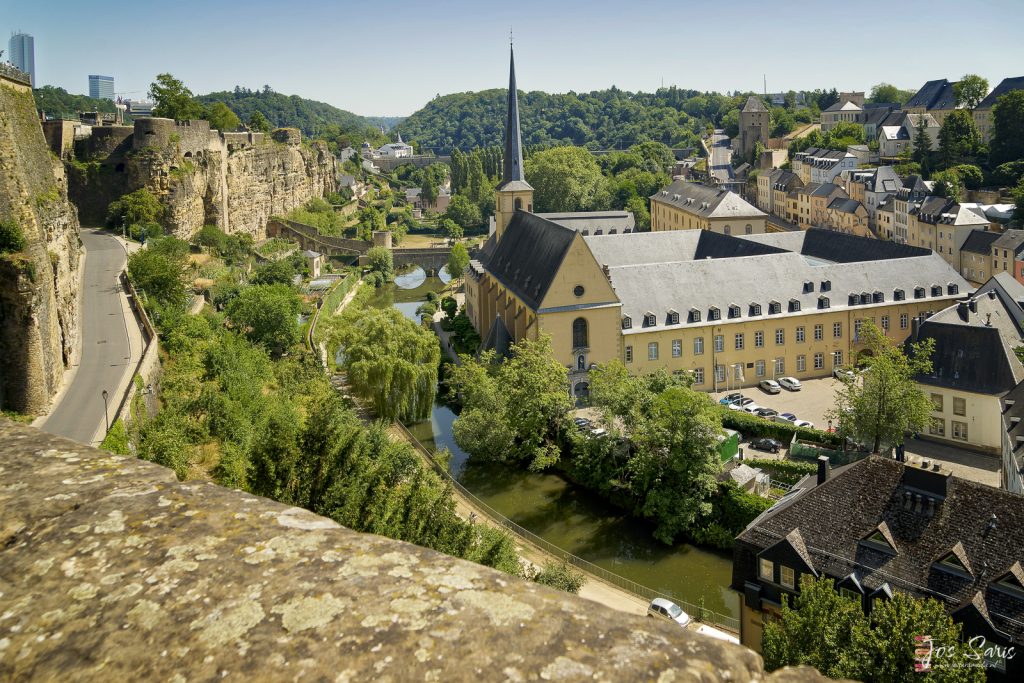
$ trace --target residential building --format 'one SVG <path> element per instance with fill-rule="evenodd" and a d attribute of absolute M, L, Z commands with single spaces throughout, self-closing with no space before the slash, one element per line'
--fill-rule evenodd
<path fill-rule="evenodd" d="M 421 211 L 427 213 L 444 213 L 447 209 L 451 199 L 450 191 L 445 187 L 438 187 L 437 196 L 433 202 L 427 202 L 423 200 L 421 187 L 413 187 L 405 190 L 405 197 L 407 202 L 413 206 L 415 210 Z"/>
<path fill-rule="evenodd" d="M 732 588 L 741 595 L 740 640 L 745 645 L 759 651 L 765 622 L 779 615 L 786 596 L 792 604 L 804 576 L 833 579 L 838 592 L 868 613 L 899 592 L 918 598 L 937 599 L 956 622 L 962 625 L 966 642 L 982 636 L 986 646 L 999 645 L 985 656 L 988 680 L 1013 681 L 1024 679 L 1024 658 L 1007 655 L 1006 648 L 1019 653 L 1024 645 L 1024 573 L 1020 549 L 1024 546 L 1024 497 L 950 475 L 949 471 L 927 462 L 902 462 L 874 455 L 831 473 L 828 463 L 819 461 L 818 476 L 810 475 L 741 533 L 734 543 Z M 958 648 L 961 643 L 935 644 Z"/>
<path fill-rule="evenodd" d="M 757 141 L 767 146 L 770 135 L 770 112 L 760 97 L 751 94 L 739 113 L 739 133 L 733 146 L 736 151 L 743 159 L 747 159 L 754 152 Z"/>
<path fill-rule="evenodd" d="M 941 126 L 931 113 L 917 114 L 909 113 L 901 117 L 901 122 L 898 126 L 885 123 L 879 127 L 878 139 L 879 143 L 879 154 L 881 158 L 895 158 L 913 149 L 914 141 L 918 134 L 918 129 L 923 118 L 925 130 L 929 139 L 929 149 L 935 152 L 938 148 L 939 142 L 938 136 Z"/>
<path fill-rule="evenodd" d="M 848 92 L 838 92 L 838 102 L 850 102 L 862 108 L 866 107 L 865 98 L 865 92 L 861 91 L 852 91 Z"/>
<path fill-rule="evenodd" d="M 1019 77 L 1005 78 L 979 103 L 972 113 L 982 141 L 988 143 L 991 139 L 993 131 L 992 109 L 1000 97 L 1010 92 L 1024 89 L 1024 76 Z"/>
<path fill-rule="evenodd" d="M 787 219 L 796 224 L 802 229 L 813 227 L 823 227 L 827 225 L 828 217 L 827 210 L 832 201 L 837 198 L 847 199 L 848 195 L 841 187 L 832 183 L 809 183 L 790 192 L 787 199 L 795 199 L 794 212 L 791 216 L 787 215 Z"/>
<path fill-rule="evenodd" d="M 14 67 L 29 74 L 33 87 L 38 86 L 34 56 L 34 36 L 21 32 L 14 32 L 9 40 L 8 49 L 8 58 Z"/>
<path fill-rule="evenodd" d="M 413 148 L 409 145 L 403 142 L 400 132 L 398 133 L 396 142 L 386 144 L 375 150 L 374 157 L 391 158 L 407 158 L 413 156 Z"/>
<path fill-rule="evenodd" d="M 956 83 L 943 79 L 926 82 L 919 91 L 904 104 L 903 109 L 906 113 L 921 114 L 930 114 L 940 127 L 947 115 L 958 107 L 955 91 Z"/>
<path fill-rule="evenodd" d="M 841 177 L 841 182 L 845 190 L 851 199 L 855 199 L 864 204 L 868 215 L 868 227 L 880 235 L 884 233 L 877 231 L 877 223 L 876 214 L 878 207 L 891 197 L 902 187 L 902 183 L 892 166 L 881 166 L 873 169 L 858 169 L 847 172 Z"/>
<path fill-rule="evenodd" d="M 684 230 L 696 229 L 709 230 L 723 234 L 760 234 L 766 231 L 766 215 L 735 193 L 726 189 L 707 186 L 682 180 L 678 180 L 650 197 L 651 231 Z"/>
<path fill-rule="evenodd" d="M 826 109 L 821 114 L 821 128 L 822 132 L 826 132 L 830 131 L 840 123 L 862 123 L 864 115 L 864 109 L 853 102 L 840 100 Z"/>
<path fill-rule="evenodd" d="M 1001 236 L 999 232 L 978 229 L 971 231 L 960 249 L 960 271 L 962 276 L 974 286 L 980 286 L 993 274 L 991 266 L 992 260 L 993 245 Z"/>
<path fill-rule="evenodd" d="M 991 278 L 973 297 L 960 301 L 914 325 L 908 344 L 929 339 L 935 341 L 931 372 L 918 375 L 915 379 L 920 389 L 931 398 L 933 409 L 930 423 L 921 437 L 970 449 L 999 455 L 1002 447 L 1002 398 L 1024 380 L 1024 367 L 1013 350 L 1024 345 L 1024 311 L 1015 296 L 1024 292 L 1024 287 L 1004 273 Z"/>
<path fill-rule="evenodd" d="M 772 213 L 792 222 L 796 222 L 790 217 L 790 209 L 788 205 L 788 197 L 789 193 L 803 186 L 803 184 L 798 176 L 790 171 L 783 171 L 774 181 L 771 192 L 772 196 Z M 792 215 L 796 215 L 798 206 L 794 203 L 792 210 Z"/>
<path fill-rule="evenodd" d="M 895 222 L 894 205 L 894 197 L 889 197 L 876 207 L 875 216 L 874 230 L 880 238 L 888 240 L 895 240 L 894 226 Z M 870 224 L 870 212 L 869 214 L 869 226 Z"/>
<path fill-rule="evenodd" d="M 994 275 L 1001 273 L 1006 273 L 1019 282 L 1024 284 L 1024 247 L 1024 230 L 1011 230 L 1004 231 L 992 244 L 990 273 Z"/>
<path fill-rule="evenodd" d="M 89 91 L 89 96 L 93 98 L 102 99 L 115 100 L 115 95 L 114 78 L 110 76 L 94 75 L 88 75 Z"/>
<path fill-rule="evenodd" d="M 931 185 L 915 174 L 902 179 L 903 186 L 893 197 L 893 240 L 900 243 L 907 243 L 909 236 L 909 222 L 910 212 L 917 208 L 918 204 L 926 198 L 931 192 Z"/>
<path fill-rule="evenodd" d="M 868 226 L 868 214 L 862 203 L 854 199 L 837 197 L 830 202 L 826 209 L 826 218 L 824 226 L 837 231 L 864 237 L 875 237 Z"/>
<path fill-rule="evenodd" d="M 146 117 L 152 116 L 153 109 L 156 103 L 152 102 L 139 100 L 125 100 L 126 109 L 126 113 L 135 118 Z"/>
<path fill-rule="evenodd" d="M 785 196 L 790 190 L 795 189 L 800 182 L 799 178 L 792 172 L 780 169 L 775 169 L 769 172 L 763 172 L 757 178 L 757 206 L 767 213 L 785 217 Z M 777 198 L 779 203 L 776 211 L 776 202 Z"/>
<path fill-rule="evenodd" d="M 792 162 L 792 171 L 798 175 L 804 183 L 831 183 L 845 170 L 855 169 L 858 165 L 858 159 L 856 155 L 844 150 L 832 150 L 817 148 L 810 148 L 794 155 Z"/>
<path fill-rule="evenodd" d="M 895 105 L 887 104 L 879 104 L 875 105 L 866 105 L 862 119 L 863 127 L 864 125 L 865 140 L 876 140 L 878 137 L 878 128 L 896 107 Z"/>
<path fill-rule="evenodd" d="M 976 230 L 986 230 L 989 225 L 987 218 L 980 212 L 943 197 L 927 197 L 915 208 L 910 209 L 908 220 L 908 236 L 907 243 L 936 251 L 954 268 L 959 271 L 961 267 L 960 250 L 970 233 Z"/>

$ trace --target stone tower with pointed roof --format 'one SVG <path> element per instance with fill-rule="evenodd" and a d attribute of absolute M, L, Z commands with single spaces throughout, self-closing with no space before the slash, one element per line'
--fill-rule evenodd
<path fill-rule="evenodd" d="M 499 241 L 517 209 L 533 212 L 533 188 L 525 181 L 515 72 L 514 63 L 514 52 L 510 45 L 510 71 L 508 95 L 508 108 L 506 124 L 502 182 L 496 189 L 495 226 L 496 236 Z"/>
<path fill-rule="evenodd" d="M 766 147 L 769 137 L 770 113 L 760 97 L 751 95 L 747 100 L 739 114 L 739 133 L 734 144 L 735 152 L 746 160 L 754 150 L 757 142 L 761 142 Z"/>

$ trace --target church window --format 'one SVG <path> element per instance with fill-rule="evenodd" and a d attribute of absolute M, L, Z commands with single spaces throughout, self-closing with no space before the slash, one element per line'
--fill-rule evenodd
<path fill-rule="evenodd" d="M 585 318 L 580 317 L 574 320 L 572 327 L 573 341 L 573 348 L 583 348 L 588 346 L 588 324 Z"/>

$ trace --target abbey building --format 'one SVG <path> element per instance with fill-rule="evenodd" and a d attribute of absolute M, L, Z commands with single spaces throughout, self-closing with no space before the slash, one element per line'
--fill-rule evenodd
<path fill-rule="evenodd" d="M 968 293 L 969 285 L 943 258 L 930 250 L 819 229 L 788 233 L 723 234 L 711 227 L 635 233 L 631 215 L 618 211 L 544 215 L 533 211 L 533 190 L 524 176 L 514 61 L 511 66 L 502 183 L 497 187 L 495 230 L 470 266 L 466 281 L 466 312 L 486 345 L 503 353 L 511 343 L 549 334 L 556 358 L 570 368 L 571 393 L 581 397 L 589 391 L 588 372 L 593 365 L 619 358 L 634 374 L 663 369 L 691 372 L 696 388 L 712 391 L 753 385 L 762 379 L 788 375 L 802 379 L 825 376 L 856 360 L 861 322 L 870 319 L 898 342 L 910 335 L 913 318 L 945 308 Z"/>

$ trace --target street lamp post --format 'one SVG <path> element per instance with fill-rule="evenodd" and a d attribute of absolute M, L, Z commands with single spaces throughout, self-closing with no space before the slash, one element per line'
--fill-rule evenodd
<path fill-rule="evenodd" d="M 104 404 L 104 409 L 105 425 L 106 429 L 105 434 L 109 432 L 110 428 L 109 424 L 108 403 L 108 393 L 105 388 L 102 392 L 102 396 Z"/>

